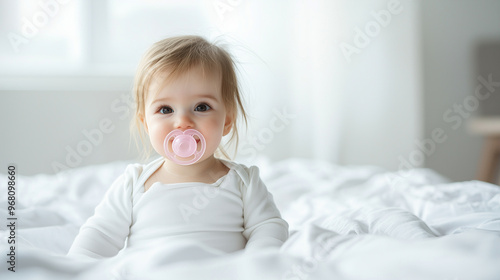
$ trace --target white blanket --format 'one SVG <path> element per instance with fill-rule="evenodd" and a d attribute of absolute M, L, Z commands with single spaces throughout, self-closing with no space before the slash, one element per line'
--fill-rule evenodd
<path fill-rule="evenodd" d="M 500 187 L 477 181 L 452 183 L 429 169 L 416 169 L 404 174 L 387 172 L 376 167 L 341 167 L 318 161 L 290 159 L 278 163 L 258 162 L 261 174 L 283 215 L 290 225 L 291 237 L 280 250 L 266 250 L 258 252 L 241 252 L 223 255 L 195 244 L 159 244 L 156 248 L 145 251 L 123 251 L 115 257 L 98 262 L 74 260 L 64 256 L 82 224 L 90 216 L 112 181 L 125 169 L 126 162 L 119 162 L 81 168 L 55 175 L 19 176 L 17 184 L 16 272 L 8 271 L 5 262 L 0 274 L 0 279 L 413 279 L 461 280 L 466 279 L 500 279 Z M 1 233 L 2 252 L 6 261 L 8 251 L 6 223 L 7 219 L 7 193 L 3 190 L 0 194 L 2 221 Z M 0 185 L 6 186 L 7 176 L 0 173 Z"/>

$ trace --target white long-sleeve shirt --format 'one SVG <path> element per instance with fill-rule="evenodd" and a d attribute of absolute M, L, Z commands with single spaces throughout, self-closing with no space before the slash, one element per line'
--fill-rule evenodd
<path fill-rule="evenodd" d="M 81 228 L 68 253 L 69 256 L 85 256 L 93 258 L 112 257 L 124 248 L 147 248 L 161 242 L 198 242 L 211 248 L 225 252 L 232 252 L 243 249 L 255 249 L 269 247 L 279 247 L 288 237 L 288 224 L 282 219 L 270 193 L 260 178 L 258 168 L 254 166 L 249 168 L 243 165 L 227 161 L 222 162 L 230 169 L 227 174 L 211 184 L 197 182 L 189 183 L 163 184 L 156 181 L 145 193 L 143 184 L 162 164 L 164 159 L 160 158 L 146 165 L 134 164 L 128 166 L 124 174 L 117 178 L 95 210 L 94 215 L 88 219 Z"/>

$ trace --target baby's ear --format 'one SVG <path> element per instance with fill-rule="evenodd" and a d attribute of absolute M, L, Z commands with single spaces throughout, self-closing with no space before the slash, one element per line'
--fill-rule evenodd
<path fill-rule="evenodd" d="M 139 119 L 141 123 L 142 123 L 147 134 L 149 135 L 149 133 L 147 123 L 144 117 L 145 116 L 139 116 Z"/>
<path fill-rule="evenodd" d="M 234 122 L 234 114 L 233 114 L 230 112 L 226 114 L 225 122 L 224 125 L 223 136 L 225 136 L 230 132 Z"/>

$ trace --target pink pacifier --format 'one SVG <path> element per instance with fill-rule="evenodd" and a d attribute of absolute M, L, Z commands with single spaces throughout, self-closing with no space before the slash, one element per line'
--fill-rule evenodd
<path fill-rule="evenodd" d="M 190 129 L 183 131 L 177 129 L 170 132 L 166 137 L 164 141 L 164 149 L 166 154 L 169 159 L 176 163 L 180 165 L 188 165 L 192 164 L 196 162 L 201 158 L 205 151 L 206 145 L 205 139 L 202 134 L 198 131 L 194 129 Z M 200 147 L 198 148 L 197 140 L 199 140 Z"/>

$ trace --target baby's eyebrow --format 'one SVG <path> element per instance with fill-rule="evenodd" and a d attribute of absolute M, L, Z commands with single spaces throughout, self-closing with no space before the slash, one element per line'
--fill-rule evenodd
<path fill-rule="evenodd" d="M 200 95 L 195 95 L 194 98 L 203 98 L 210 99 L 216 102 L 217 102 L 220 100 L 214 96 L 210 94 L 198 94 Z M 153 100 L 150 104 L 152 105 L 156 103 L 165 102 L 173 98 L 167 97 L 163 97 L 165 98 L 160 98 Z"/>
<path fill-rule="evenodd" d="M 202 95 L 197 95 L 197 97 L 201 98 L 205 98 L 215 100 L 213 101 L 218 101 L 218 99 L 212 95 L 206 94 L 200 94 Z"/>
<path fill-rule="evenodd" d="M 153 105 L 153 104 L 169 100 L 171 98 L 166 97 L 164 98 L 155 99 L 149 104 Z"/>

